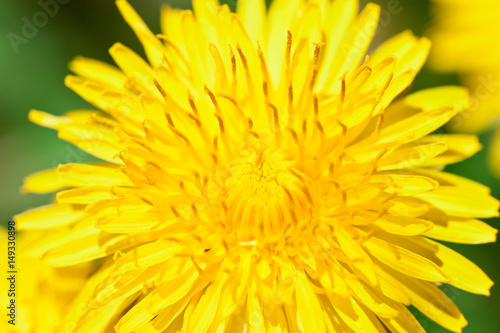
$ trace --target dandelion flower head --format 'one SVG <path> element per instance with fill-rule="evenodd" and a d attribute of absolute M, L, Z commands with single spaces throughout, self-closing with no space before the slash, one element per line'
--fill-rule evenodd
<path fill-rule="evenodd" d="M 448 0 L 434 0 L 434 10 L 436 17 L 436 22 L 431 31 L 431 38 L 435 46 L 431 53 L 430 62 L 436 70 L 448 72 L 459 72 L 463 83 L 470 90 L 473 96 L 473 102 L 470 108 L 461 117 L 457 117 L 450 125 L 452 130 L 476 133 L 480 133 L 493 128 L 495 131 L 489 151 L 489 157 L 494 174 L 500 177 L 500 62 L 500 41 L 497 33 L 500 28 L 500 5 L 497 1 L 491 0 L 476 2 L 469 0 L 452 1 Z"/>
<path fill-rule="evenodd" d="M 14 266 L 10 266 L 7 261 L 3 261 L 1 268 L 5 275 L 0 285 L 4 291 L 0 299 L 5 308 L 2 309 L 2 322 L 0 326 L 0 331 L 8 333 L 23 333 L 34 332 L 41 333 L 68 332 L 76 329 L 75 324 L 82 313 L 89 310 L 85 303 L 88 293 L 92 291 L 102 277 L 102 273 L 93 275 L 97 266 L 90 262 L 64 267 L 52 267 L 43 263 L 37 258 L 26 256 L 25 247 L 29 244 L 44 236 L 44 231 L 30 231 L 17 235 L 15 242 L 16 254 L 12 261 Z M 113 322 L 98 322 L 97 316 L 95 321 L 88 323 L 95 329 L 100 327 L 113 326 Z M 7 244 L 8 234 L 4 228 L 0 228 L 0 238 L 3 244 Z M 84 332 L 87 325 L 83 325 Z M 100 330 L 98 332 L 110 332 Z"/>
<path fill-rule="evenodd" d="M 275 0 L 267 10 L 263 0 L 239 0 L 236 13 L 214 1 L 193 0 L 194 11 L 162 8 L 162 34 L 154 35 L 126 1 L 118 0 L 117 6 L 144 46 L 147 61 L 122 44 L 116 44 L 109 50 L 118 67 L 79 57 L 70 64 L 77 76 L 68 76 L 65 83 L 98 110 L 74 110 L 59 118 L 37 110 L 30 113 L 32 122 L 57 130 L 59 136 L 104 161 L 91 164 L 66 164 L 28 176 L 23 190 L 40 193 L 57 191 L 57 203 L 20 214 L 15 218 L 21 228 L 50 230 L 50 235 L 32 243 L 28 252 L 52 266 L 69 266 L 90 261 L 110 266 L 87 300 L 90 307 L 109 316 L 117 314 L 109 308 L 120 305 L 123 314 L 114 328 L 117 332 L 386 332 L 424 332 L 406 306 L 412 305 L 444 327 L 459 333 L 467 322 L 452 301 L 436 285 L 444 282 L 469 292 L 488 295 L 492 282 L 475 264 L 435 240 L 465 243 L 494 242 L 497 231 L 477 219 L 497 216 L 498 203 L 484 186 L 439 170 L 442 166 L 465 159 L 480 148 L 475 136 L 430 134 L 469 105 L 467 90 L 457 87 L 433 88 L 395 99 L 408 88 L 426 59 L 431 43 L 405 32 L 385 42 L 370 57 L 365 56 L 377 26 L 380 7 L 370 3 L 359 13 L 357 0 Z M 80 322 L 86 322 L 88 314 L 81 315 Z"/>

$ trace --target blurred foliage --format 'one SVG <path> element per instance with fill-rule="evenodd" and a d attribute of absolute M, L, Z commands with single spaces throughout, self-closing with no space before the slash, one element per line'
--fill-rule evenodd
<path fill-rule="evenodd" d="M 27 120 L 28 111 L 33 108 L 59 115 L 70 109 L 89 108 L 88 104 L 64 86 L 64 78 L 68 73 L 67 64 L 76 54 L 112 63 L 112 59 L 107 52 L 108 47 L 119 41 L 142 54 L 142 49 L 131 30 L 122 19 L 111 0 L 70 0 L 67 4 L 59 6 L 58 12 L 24 44 L 19 44 L 17 54 L 9 39 L 9 33 L 22 34 L 21 30 L 26 20 L 33 21 L 33 16 L 42 10 L 37 0 L 3 0 L 0 15 L 0 70 L 2 76 L 0 91 L 0 150 L 1 154 L 0 173 L 0 216 L 2 225 L 22 210 L 45 204 L 53 200 L 53 195 L 22 195 L 19 190 L 24 176 L 35 171 L 53 167 L 60 163 L 81 162 L 92 160 L 89 156 L 69 144 L 58 139 L 54 131 L 36 126 Z M 431 21 L 428 0 L 375 0 L 382 6 L 382 17 L 375 40 L 376 44 L 401 31 L 411 29 L 418 35 L 424 35 Z M 461 309 L 470 323 L 464 332 L 496 332 L 500 322 L 498 312 L 500 301 L 499 288 L 494 286 L 490 297 L 472 295 L 450 287 L 443 288 Z M 500 182 L 490 174 L 486 161 L 486 151 L 491 133 L 486 133 L 479 138 L 486 148 L 467 161 L 451 166 L 447 170 L 478 181 L 491 187 L 494 195 L 500 199 Z M 477 246 L 451 246 L 475 262 L 486 271 L 493 280 L 500 281 L 500 268 L 498 255 L 500 247 L 497 243 Z M 190 2 L 185 0 L 129 0 L 155 33 L 159 31 L 159 8 L 166 1 L 174 7 L 190 8 Z M 458 84 L 457 76 L 437 74 L 425 68 L 417 77 L 412 90 L 449 84 Z M 421 315 L 416 314 L 428 332 L 446 332 Z M 228 4 L 234 11 L 236 0 L 227 0 Z M 498 226 L 498 219 L 487 221 L 494 226 Z"/>

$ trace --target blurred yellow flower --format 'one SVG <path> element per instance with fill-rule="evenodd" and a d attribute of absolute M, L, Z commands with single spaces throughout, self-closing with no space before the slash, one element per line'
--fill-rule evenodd
<path fill-rule="evenodd" d="M 11 333 L 30 332 L 43 333 L 66 332 L 94 332 L 94 328 L 101 332 L 113 332 L 112 328 L 116 321 L 117 312 L 120 308 L 120 304 L 110 312 L 102 311 L 97 312 L 87 307 L 86 301 L 91 295 L 97 284 L 107 271 L 103 269 L 98 272 L 96 263 L 85 263 L 64 267 L 52 267 L 42 262 L 37 258 L 26 256 L 25 245 L 46 237 L 45 233 L 37 231 L 22 232 L 16 241 L 18 249 L 13 260 L 15 269 L 7 268 L 7 261 L 2 260 L 2 272 L 16 272 L 6 274 L 10 279 L 2 278 L 0 285 L 3 291 L 1 296 L 2 306 L 2 316 L 1 331 Z M 0 228 L 0 237 L 3 245 L 7 237 L 6 229 Z M 79 322 L 79 318 L 85 314 L 88 322 Z M 7 311 L 7 320 L 5 320 L 5 307 Z M 11 309 L 7 307 L 12 303 Z"/>
<path fill-rule="evenodd" d="M 215 1 L 193 0 L 194 12 L 162 8 L 163 35 L 155 36 L 126 1 L 118 0 L 117 6 L 142 43 L 149 62 L 119 43 L 109 50 L 119 68 L 85 58 L 77 58 L 70 67 L 79 76 L 69 76 L 65 83 L 99 110 L 75 110 L 59 118 L 36 110 L 30 113 L 30 120 L 58 131 L 59 137 L 105 161 L 91 164 L 67 164 L 29 176 L 23 190 L 40 193 L 57 191 L 57 203 L 29 211 L 15 217 L 20 229 L 44 229 L 47 236 L 31 243 L 26 253 L 42 257 L 44 263 L 60 268 L 100 259 L 108 263 L 115 259 L 88 301 L 91 308 L 108 313 L 118 304 L 129 306 L 115 327 L 116 332 L 386 332 L 424 332 L 406 306 L 412 305 L 443 326 L 458 333 L 467 323 L 458 309 L 437 285 L 444 282 L 470 292 L 487 295 L 493 282 L 472 262 L 432 239 L 472 244 L 493 242 L 497 231 L 475 218 L 497 217 L 498 203 L 484 186 L 438 170 L 441 166 L 465 159 L 480 148 L 474 135 L 428 135 L 469 105 L 468 92 L 459 87 L 441 87 L 418 92 L 393 102 L 396 97 L 408 88 L 427 57 L 430 42 L 405 32 L 385 42 L 372 56 L 363 60 L 378 23 L 379 7 L 371 3 L 358 15 L 357 0 L 275 0 L 267 12 L 263 0 L 239 0 L 236 14 Z M 86 312 L 78 320 L 87 323 Z"/>
<path fill-rule="evenodd" d="M 434 9 L 436 22 L 431 32 L 431 38 L 433 42 L 433 52 L 431 52 L 430 62 L 435 69 L 442 71 L 460 72 L 463 83 L 472 91 L 473 101 L 472 107 L 451 123 L 452 130 L 476 133 L 482 132 L 493 127 L 497 128 L 489 152 L 493 172 L 500 178 L 500 38 L 498 32 L 500 28 L 500 3 L 495 0 L 484 0 L 480 1 L 466 0 L 434 0 L 435 4 Z"/>

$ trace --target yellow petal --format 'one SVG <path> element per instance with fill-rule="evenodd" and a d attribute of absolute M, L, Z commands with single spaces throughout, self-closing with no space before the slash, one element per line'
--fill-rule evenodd
<path fill-rule="evenodd" d="M 38 229 L 51 228 L 63 226 L 74 222 L 84 215 L 84 205 L 60 204 L 56 204 L 54 205 L 49 205 L 29 210 L 21 214 L 14 217 L 19 229 Z"/>
<path fill-rule="evenodd" d="M 407 96 L 405 99 L 405 103 L 409 106 L 426 111 L 433 110 L 445 107 L 450 107 L 458 112 L 460 112 L 470 106 L 470 99 L 468 90 L 462 87 L 452 86 L 442 86 L 439 87 L 422 90 Z"/>
<path fill-rule="evenodd" d="M 94 203 L 101 200 L 111 199 L 115 196 L 111 193 L 112 187 L 110 187 L 95 185 L 97 186 L 93 186 L 63 191 L 57 193 L 57 199 L 58 203 L 86 204 Z"/>
<path fill-rule="evenodd" d="M 30 121 L 44 127 L 55 129 L 62 124 L 66 124 L 71 123 L 71 119 L 64 117 L 60 117 L 49 114 L 41 111 L 35 110 L 30 110 L 28 117 Z"/>
<path fill-rule="evenodd" d="M 466 135 L 431 135 L 424 138 L 425 141 L 433 141 L 445 143 L 447 146 L 447 151 L 429 160 L 420 163 L 419 166 L 424 167 L 435 167 L 455 163 L 463 160 L 473 155 L 481 149 L 482 147 L 476 136 Z"/>
<path fill-rule="evenodd" d="M 282 307 L 276 307 L 275 309 L 270 316 L 263 317 L 266 322 L 267 332 L 272 333 L 280 333 L 288 330 L 288 326 L 287 319 L 283 310 Z"/>
<path fill-rule="evenodd" d="M 388 106 L 384 113 L 384 118 L 379 137 L 379 142 L 386 142 L 396 140 L 412 132 L 414 140 L 419 139 L 442 126 L 456 114 L 469 106 L 470 101 L 467 89 L 459 87 L 440 87 L 420 91 L 412 94 Z M 376 120 L 370 125 L 375 127 Z M 366 139 L 360 142 L 365 142 Z"/>
<path fill-rule="evenodd" d="M 497 233 L 498 231 L 487 224 L 481 221 L 474 219 L 459 219 L 450 217 L 447 221 L 442 224 L 435 222 L 433 228 L 425 233 L 426 236 L 439 240 L 450 242 L 466 244 L 481 244 L 495 242 Z"/>
<path fill-rule="evenodd" d="M 175 320 L 182 319 L 182 314 L 189 300 L 186 298 L 167 308 L 162 311 L 153 319 L 149 322 L 143 320 L 143 325 L 138 325 L 138 330 L 134 332 L 147 333 L 156 333 L 165 332 L 166 329 L 176 330 Z M 123 332 L 131 332 L 129 326 L 120 326 L 116 329 L 118 333 Z M 148 312 L 144 312 L 136 318 L 133 318 L 134 321 L 138 319 L 142 316 L 147 316 Z"/>
<path fill-rule="evenodd" d="M 493 283 L 484 273 L 481 269 L 464 257 L 439 243 L 435 242 L 424 237 L 404 237 L 395 238 L 391 236 L 386 236 L 385 239 L 391 239 L 394 246 L 398 246 L 403 247 L 417 255 L 427 258 L 437 265 L 444 273 L 450 277 L 448 283 L 461 289 L 475 293 L 488 295 L 491 287 Z"/>
<path fill-rule="evenodd" d="M 401 137 L 405 136 L 409 133 L 413 134 L 414 139 L 420 138 L 430 133 L 443 125 L 456 114 L 456 110 L 447 107 L 443 108 L 438 108 L 423 112 L 420 112 L 413 116 L 407 117 L 398 121 L 391 125 L 387 126 L 383 123 L 379 138 L 379 142 L 385 142 L 397 140 Z"/>
<path fill-rule="evenodd" d="M 193 10 L 197 19 L 197 20 L 205 22 L 213 26 L 215 25 L 217 7 L 219 4 L 219 0 L 193 0 Z"/>
<path fill-rule="evenodd" d="M 354 297 L 341 302 L 340 300 L 331 303 L 336 307 L 341 318 L 346 322 L 350 329 L 357 333 L 374 332 L 384 332 L 384 329 L 381 324 L 378 318 L 370 311 L 360 305 L 358 301 Z"/>
<path fill-rule="evenodd" d="M 365 55 L 377 27 L 377 23 L 380 13 L 380 6 L 379 6 L 370 2 L 356 19 L 353 25 L 339 46 L 340 53 L 338 53 L 335 65 L 330 73 L 333 76 L 339 76 L 346 72 L 353 72 Z"/>
<path fill-rule="evenodd" d="M 249 328 L 246 324 L 242 324 L 241 318 L 245 318 L 246 314 L 245 315 L 246 310 L 245 306 L 239 306 L 233 314 L 226 319 L 222 319 L 222 321 L 215 332 L 228 332 L 243 333 L 247 333 Z"/>
<path fill-rule="evenodd" d="M 279 81 L 282 73 L 283 61 L 287 40 L 287 31 L 290 30 L 291 21 L 296 13 L 301 1 L 299 0 L 276 0 L 271 3 L 268 14 L 269 33 L 265 52 L 268 66 L 272 82 L 276 87 L 279 86 Z"/>
<path fill-rule="evenodd" d="M 266 13 L 266 4 L 264 0 L 242 0 L 237 2 L 237 9 L 236 11 L 251 39 L 255 41 L 260 41 L 262 44 L 264 41 L 264 34 L 263 34 L 266 29 L 265 25 Z"/>
<path fill-rule="evenodd" d="M 181 13 L 182 11 L 178 9 L 174 9 L 166 4 L 161 7 L 161 19 L 160 19 L 162 34 L 166 36 L 170 40 L 178 42 L 182 42 L 183 31 L 184 27 L 181 20 L 182 18 Z M 180 47 L 183 47 L 184 43 L 178 43 Z"/>
<path fill-rule="evenodd" d="M 142 329 L 149 331 L 156 326 L 162 327 L 164 325 L 169 325 L 186 307 L 193 296 L 202 290 L 207 286 L 208 281 L 195 280 L 196 274 L 191 270 L 177 274 L 179 267 L 171 266 L 173 268 L 169 268 L 163 272 L 173 276 L 166 276 L 170 281 L 153 290 L 135 306 L 126 313 L 120 320 L 116 326 L 118 332 L 134 332 Z M 161 319 L 155 322 L 151 320 L 156 316 Z M 120 292 L 120 287 L 116 292 Z"/>
<path fill-rule="evenodd" d="M 417 194 L 431 191 L 439 187 L 439 183 L 431 178 L 410 174 L 400 174 L 390 172 L 386 173 L 378 173 L 370 178 L 370 184 L 380 187 L 389 193 L 396 193 L 402 196 L 412 196 Z"/>
<path fill-rule="evenodd" d="M 439 189 L 429 192 L 416 195 L 416 196 L 440 209 L 447 214 L 463 217 L 483 217 L 485 218 L 498 216 L 499 201 L 494 198 L 482 192 L 474 191 L 470 189 L 466 190 L 451 186 L 441 186 Z"/>
<path fill-rule="evenodd" d="M 467 322 L 460 311 L 449 297 L 444 294 L 434 283 L 406 277 L 402 275 L 398 275 L 400 281 L 405 289 L 409 294 L 412 300 L 412 304 L 425 315 L 440 325 L 454 332 L 462 332 L 462 328 L 466 326 Z"/>
<path fill-rule="evenodd" d="M 440 266 L 443 271 L 451 276 L 449 284 L 466 291 L 473 293 L 485 295 L 490 295 L 489 289 L 493 286 L 493 282 L 488 277 L 479 267 L 469 260 L 456 252 L 441 244 L 430 240 L 426 240 L 433 246 L 436 246 L 438 249 L 435 255 L 442 263 Z"/>
<path fill-rule="evenodd" d="M 395 318 L 380 318 L 386 327 L 393 333 L 425 333 L 424 329 L 411 312 L 405 307 L 399 304 L 394 304 L 398 311 L 398 316 Z"/>
<path fill-rule="evenodd" d="M 407 89 L 410 87 L 417 74 L 417 72 L 411 69 L 404 72 L 400 75 L 395 76 L 392 80 L 380 101 L 380 107 L 386 109 L 389 107 L 390 103 Z"/>
<path fill-rule="evenodd" d="M 397 196 L 392 199 L 386 213 L 397 215 L 404 215 L 410 217 L 419 217 L 426 213 L 429 209 L 429 205 L 424 204 L 419 200 L 417 200 L 412 197 L 407 197 Z"/>
<path fill-rule="evenodd" d="M 305 275 L 298 272 L 295 288 L 297 307 L 297 314 L 299 323 L 303 328 L 305 332 L 313 332 L 322 333 L 326 332 L 325 322 L 322 316 L 322 310 L 317 297 L 310 285 L 310 283 Z"/>
<path fill-rule="evenodd" d="M 117 313 L 121 313 L 135 300 L 126 298 L 112 306 L 100 309 L 100 311 L 95 311 L 95 308 L 89 307 L 87 301 L 92 295 L 96 286 L 110 271 L 110 265 L 101 268 L 89 277 L 83 288 L 74 299 L 67 311 L 66 321 L 67 325 L 63 331 L 72 332 L 77 328 L 79 332 L 85 333 L 104 332 L 115 319 Z"/>
<path fill-rule="evenodd" d="M 113 163 L 122 164 L 123 162 L 115 156 L 120 152 L 125 149 L 125 145 L 115 133 L 113 129 L 105 128 L 101 126 L 97 126 L 72 124 L 68 124 L 59 128 L 58 135 L 59 138 L 74 144 L 84 151 L 101 159 Z"/>
<path fill-rule="evenodd" d="M 383 230 L 393 234 L 410 236 L 419 235 L 425 233 L 433 228 L 433 223 L 430 221 L 418 218 L 411 217 L 398 215 L 392 215 L 386 214 L 376 221 L 375 224 Z"/>
<path fill-rule="evenodd" d="M 390 303 L 387 298 L 383 296 L 372 290 L 360 281 L 353 279 L 345 279 L 353 296 L 362 304 L 366 306 L 369 310 L 374 312 L 378 317 L 383 318 L 394 318 L 398 316 L 398 312 Z"/>
<path fill-rule="evenodd" d="M 344 297 L 349 297 L 350 295 L 347 286 L 343 277 L 333 271 L 331 267 L 335 266 L 337 271 L 344 271 L 340 264 L 336 262 L 328 262 L 327 263 L 325 259 L 325 263 L 317 262 L 316 264 L 317 268 L 314 273 L 314 274 L 307 271 L 311 276 L 316 275 L 314 276 L 319 281 L 324 288 L 339 296 Z"/>
<path fill-rule="evenodd" d="M 113 306 L 102 308 L 98 311 L 94 309 L 87 310 L 88 316 L 82 316 L 80 321 L 74 326 L 78 327 L 78 333 L 86 333 L 105 332 L 114 322 L 117 313 L 121 313 L 127 309 L 134 300 L 135 295 Z M 82 301 L 82 304 L 85 304 L 84 301 Z"/>
<path fill-rule="evenodd" d="M 93 216 L 85 216 L 77 221 L 77 223 L 68 226 L 60 227 L 49 234 L 31 241 L 24 249 L 25 253 L 29 256 L 40 257 L 46 252 L 54 248 L 65 244 L 69 244 L 82 238 L 99 233 L 99 229 L 95 228 L 94 224 L 97 218 Z"/>
<path fill-rule="evenodd" d="M 325 58 L 324 63 L 319 73 L 317 89 L 319 90 L 323 89 L 325 84 L 329 86 L 337 79 L 337 77 L 333 77 L 330 70 L 334 63 L 336 56 L 339 51 L 339 46 L 348 28 L 352 23 L 357 13 L 359 4 L 358 1 L 352 0 L 338 0 L 330 2 L 330 8 L 328 8 L 325 32 L 326 36 L 325 51 Z"/>
<path fill-rule="evenodd" d="M 92 234 L 82 237 L 60 246 L 54 248 L 48 251 L 42 256 L 42 260 L 49 265 L 57 267 L 68 266 L 97 259 L 113 254 L 119 250 L 124 250 L 132 245 L 128 243 L 127 237 L 123 235 L 117 235 L 101 232 L 97 234 Z"/>
<path fill-rule="evenodd" d="M 142 95 L 141 98 L 142 106 L 148 119 L 150 119 L 154 124 L 158 125 L 160 129 L 165 129 L 169 127 L 169 125 L 167 121 L 167 117 L 165 117 L 166 111 L 164 105 L 157 100 L 146 95 Z"/>
<path fill-rule="evenodd" d="M 341 317 L 337 311 L 331 299 L 324 295 L 317 295 L 320 301 L 323 309 L 326 323 L 327 331 L 330 332 L 342 332 L 351 333 L 356 331 L 348 325 Z M 294 332 L 293 330 L 289 330 L 290 332 Z M 344 298 L 347 300 L 348 298 Z"/>
<path fill-rule="evenodd" d="M 107 110 L 109 105 L 101 100 L 101 95 L 110 88 L 104 84 L 97 81 L 75 76 L 69 75 L 65 78 L 65 85 L 70 88 L 84 99 L 96 107 L 101 110 Z"/>
<path fill-rule="evenodd" d="M 403 73 L 409 70 L 418 72 L 424 64 L 428 56 L 431 47 L 431 43 L 429 39 L 424 37 L 416 40 L 414 44 L 403 56 L 399 58 L 395 68 L 395 73 Z"/>
<path fill-rule="evenodd" d="M 144 213 L 138 213 L 116 214 L 117 215 L 107 214 L 96 221 L 96 228 L 111 233 L 134 233 L 151 231 L 157 228 L 161 228 L 167 226 L 168 224 L 165 220 L 165 216 L 161 216 L 157 213 Z"/>
<path fill-rule="evenodd" d="M 99 307 L 112 305 L 124 298 L 129 296 L 136 292 L 140 291 L 145 285 L 153 282 L 158 276 L 164 266 L 162 262 L 160 264 L 141 270 L 134 271 L 135 274 L 114 275 L 112 271 L 95 287 L 91 297 L 87 302 L 92 307 Z"/>
<path fill-rule="evenodd" d="M 387 297 L 393 300 L 398 303 L 400 303 L 406 306 L 411 305 L 411 300 L 408 294 L 401 286 L 397 280 L 397 278 L 383 270 L 376 262 L 375 270 L 378 275 L 380 283 L 379 288 L 382 293 Z"/>
<path fill-rule="evenodd" d="M 78 56 L 72 61 L 69 66 L 71 70 L 76 74 L 80 76 L 99 81 L 104 84 L 110 84 L 114 87 L 119 89 L 123 88 L 127 79 L 125 75 L 117 68 L 108 64 L 92 59 L 82 57 Z"/>
<path fill-rule="evenodd" d="M 144 22 L 137 13 L 127 1 L 123 0 L 117 0 L 116 4 L 122 15 L 130 27 L 133 29 L 143 46 L 146 54 L 150 62 L 153 66 L 157 66 L 162 62 L 162 58 L 164 53 L 162 44 L 152 33 Z"/>
<path fill-rule="evenodd" d="M 305 40 L 309 45 L 320 42 L 322 39 L 322 13 L 320 4 L 316 1 L 310 1 L 305 3 L 305 4 L 301 10 L 301 15 L 296 18 L 292 23 L 291 29 L 292 35 L 297 41 Z M 298 47 L 295 51 L 294 58 L 297 56 Z M 307 66 L 296 66 L 298 67 L 307 68 Z M 301 80 L 296 80 L 296 82 L 304 82 Z M 294 73 L 297 73 L 298 68 L 296 68 Z M 299 59 L 297 63 L 302 63 Z M 311 52 L 307 55 L 310 56 Z M 306 64 L 307 60 L 304 61 Z"/>
<path fill-rule="evenodd" d="M 133 185 L 125 174 L 121 172 L 121 169 L 115 165 L 108 163 L 82 164 L 71 163 L 69 164 L 60 165 L 57 170 L 58 175 L 67 181 L 71 182 L 75 186 L 91 186 L 97 184 L 105 186 L 115 186 L 119 185 L 126 186 L 131 186 Z"/>
<path fill-rule="evenodd" d="M 193 295 L 206 287 L 209 282 L 198 274 L 193 264 L 189 263 L 187 264 L 177 264 L 181 267 L 177 267 L 170 265 L 168 269 L 164 269 L 162 276 L 165 276 L 165 273 L 172 273 L 171 276 L 163 278 L 167 280 L 148 296 L 149 310 L 154 313 L 159 312 L 164 308 L 183 300 L 186 295 Z"/>
<path fill-rule="evenodd" d="M 381 261 L 388 265 L 392 268 L 405 274 L 419 279 L 431 281 L 444 282 L 449 281 L 449 276 L 444 272 L 434 263 L 430 260 L 402 247 L 385 241 L 375 237 L 370 237 L 364 244 L 371 254 Z"/>
<path fill-rule="evenodd" d="M 205 290 L 201 299 L 196 306 L 193 313 L 189 318 L 187 325 L 187 331 L 194 333 L 205 333 L 208 329 L 212 323 L 216 314 L 218 305 L 220 298 L 222 289 L 226 281 L 226 278 L 218 278 L 216 282 L 208 286 L 206 290 Z"/>
<path fill-rule="evenodd" d="M 69 187 L 71 187 L 71 183 L 66 180 L 58 175 L 57 169 L 47 169 L 30 175 L 25 178 L 23 186 L 21 192 L 43 193 L 47 193 L 60 190 Z"/>
<path fill-rule="evenodd" d="M 151 211 L 151 206 L 144 201 L 139 198 L 132 196 L 123 196 L 125 197 L 114 198 L 116 199 L 103 200 L 96 202 L 90 205 L 85 209 L 88 214 L 93 214 L 98 215 L 99 218 L 108 215 L 113 215 L 120 214 L 124 212 L 131 213 L 143 213 Z M 129 194 L 132 192 L 130 191 L 120 191 Z"/>
<path fill-rule="evenodd" d="M 375 63 L 377 63 L 390 56 L 396 57 L 397 61 L 397 65 L 394 72 L 396 76 L 409 70 L 410 69 L 418 72 L 423 65 L 427 57 L 430 47 L 430 43 L 428 39 L 424 38 L 419 39 L 414 36 L 412 32 L 407 30 L 385 41 L 376 51 L 370 59 Z"/>
<path fill-rule="evenodd" d="M 147 91 L 161 100 L 163 98 L 156 87 L 155 88 L 154 81 L 155 77 L 153 69 L 139 56 L 129 48 L 119 43 L 116 43 L 111 47 L 109 51 L 115 62 L 120 68 L 129 78 L 133 78 L 143 87 L 147 89 Z"/>
<path fill-rule="evenodd" d="M 158 261 L 173 255 L 180 249 L 180 245 L 172 242 L 172 241 L 160 240 L 144 245 L 142 245 L 134 249 L 119 259 L 116 263 L 116 271 L 120 273 L 124 273 L 128 271 L 142 268 L 146 268 L 158 263 Z"/>
<path fill-rule="evenodd" d="M 247 299 L 247 304 L 249 332 L 262 333 L 266 333 L 265 322 L 263 311 L 259 297 L 257 293 L 257 287 L 258 281 L 252 281 L 248 292 Z"/>
<path fill-rule="evenodd" d="M 477 192 L 482 192 L 486 194 L 490 194 L 490 189 L 486 186 L 472 180 L 456 175 L 442 171 L 435 170 L 429 169 L 417 169 L 412 171 L 414 172 L 429 177 L 438 181 L 440 185 L 449 186 L 456 186 L 456 187 L 466 191 L 470 189 Z"/>
<path fill-rule="evenodd" d="M 366 282 L 373 286 L 377 284 L 377 277 L 374 271 L 373 264 L 371 259 L 360 245 L 354 241 L 347 231 L 342 228 L 338 228 L 335 233 L 337 237 L 340 246 L 342 250 L 352 262 L 351 266 L 356 273 L 360 275 L 364 278 Z"/>
<path fill-rule="evenodd" d="M 448 148 L 445 143 L 430 143 L 430 144 L 414 142 L 406 144 L 398 148 L 393 152 L 381 158 L 378 164 L 378 170 L 389 170 L 411 168 L 419 166 L 429 160 L 445 152 Z"/>

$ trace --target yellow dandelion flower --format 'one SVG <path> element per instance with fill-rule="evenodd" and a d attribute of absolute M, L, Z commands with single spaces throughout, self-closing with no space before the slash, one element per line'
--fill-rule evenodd
<path fill-rule="evenodd" d="M 498 33 L 500 26 L 500 2 L 493 0 L 485 0 L 478 2 L 470 0 L 435 0 L 436 23 L 431 32 L 431 38 L 434 43 L 433 51 L 430 58 L 430 63 L 439 71 L 460 72 L 464 84 L 471 90 L 474 100 L 472 107 L 465 114 L 453 121 L 452 126 L 454 130 L 476 133 L 482 132 L 492 127 L 496 129 L 489 153 L 493 172 L 500 178 L 500 44 Z"/>
<path fill-rule="evenodd" d="M 97 273 L 95 264 L 90 262 L 66 267 L 52 267 L 42 262 L 37 258 L 27 256 L 26 245 L 45 237 L 44 232 L 30 231 L 19 236 L 15 242 L 17 250 L 12 260 L 13 266 L 7 266 L 8 261 L 2 260 L 2 270 L 6 275 L 1 281 L 2 294 L 1 298 L 2 314 L 1 331 L 9 333 L 25 333 L 32 332 L 41 333 L 70 332 L 79 327 L 79 332 L 94 332 L 94 328 L 101 332 L 113 332 L 112 328 L 117 321 L 117 312 L 124 303 L 116 305 L 110 314 L 102 311 L 96 312 L 88 308 L 86 302 L 107 269 L 102 269 Z M 3 244 L 7 244 L 7 233 L 4 228 L 0 228 L 0 237 Z M 78 321 L 85 313 L 88 323 Z"/>
<path fill-rule="evenodd" d="M 117 0 L 118 8 L 143 44 L 148 62 L 120 43 L 109 50 L 119 68 L 81 57 L 70 64 L 77 76 L 69 76 L 65 83 L 99 110 L 75 110 L 59 118 L 36 110 L 30 113 L 30 120 L 58 131 L 59 136 L 104 161 L 100 163 L 63 165 L 27 177 L 23 190 L 40 193 L 57 191 L 57 203 L 29 211 L 15 217 L 21 229 L 44 229 L 47 236 L 30 244 L 27 252 L 58 268 L 101 259 L 109 267 L 88 301 L 91 308 L 109 313 L 119 303 L 127 307 L 114 329 L 118 332 L 365 332 L 424 332 L 406 306 L 412 305 L 447 329 L 458 332 L 468 323 L 453 302 L 437 286 L 444 282 L 470 292 L 488 296 L 492 282 L 475 264 L 435 240 L 475 244 L 495 241 L 497 231 L 477 219 L 498 216 L 498 203 L 483 185 L 438 170 L 443 166 L 466 158 L 480 149 L 476 137 L 465 135 L 428 135 L 469 105 L 468 93 L 461 87 L 442 87 L 422 91 L 394 100 L 408 87 L 426 59 L 430 42 L 405 32 L 387 41 L 372 56 L 364 58 L 377 26 L 380 7 L 369 3 L 358 16 L 357 0 L 275 0 L 267 11 L 263 0 L 239 0 L 236 14 L 215 1 L 193 0 L 194 12 L 162 8 L 162 35 L 154 35 L 126 1 Z M 87 312 L 77 320 L 87 322 Z"/>

